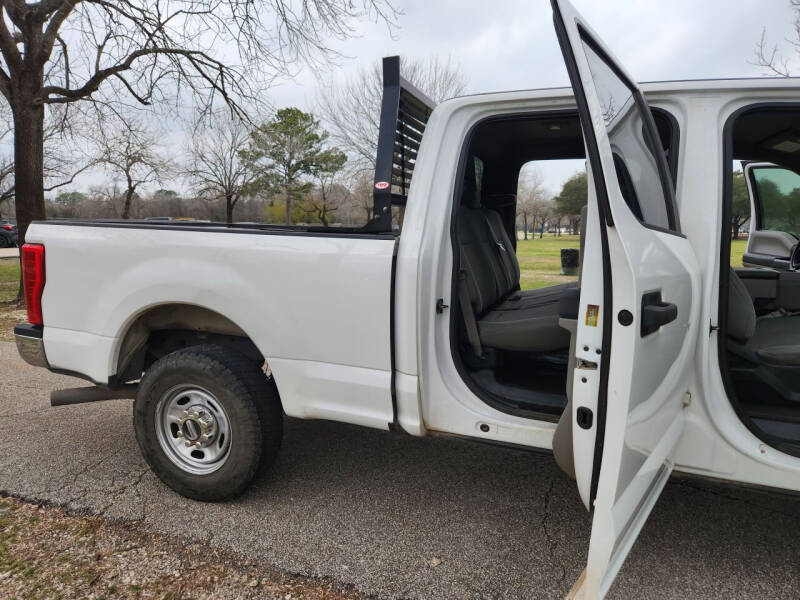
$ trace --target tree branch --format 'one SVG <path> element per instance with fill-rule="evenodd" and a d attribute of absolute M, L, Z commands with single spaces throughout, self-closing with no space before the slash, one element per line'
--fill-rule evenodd
<path fill-rule="evenodd" d="M 22 57 L 10 32 L 3 17 L 3 11 L 0 9 L 0 50 L 12 77 L 17 76 L 22 66 Z M 5 1 L 0 4 L 0 8 L 7 8 Z"/>
<path fill-rule="evenodd" d="M 51 54 L 55 43 L 59 36 L 59 32 L 62 25 L 72 12 L 80 0 L 61 0 L 58 6 L 49 21 L 45 29 L 42 41 L 40 60 L 42 64 L 48 60 Z M 59 40 L 64 47 L 63 40 Z M 57 3 L 50 3 L 54 5 Z"/>

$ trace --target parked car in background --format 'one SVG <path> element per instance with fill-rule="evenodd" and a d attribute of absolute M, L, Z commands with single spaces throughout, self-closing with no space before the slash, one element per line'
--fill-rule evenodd
<path fill-rule="evenodd" d="M 15 224 L 7 220 L 0 220 L 0 247 L 4 248 L 13 247 L 18 245 L 18 232 Z"/>

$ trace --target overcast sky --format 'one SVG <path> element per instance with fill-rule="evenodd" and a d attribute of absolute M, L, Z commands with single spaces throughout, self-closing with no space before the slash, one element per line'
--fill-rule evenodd
<path fill-rule="evenodd" d="M 386 55 L 398 54 L 408 57 L 448 56 L 461 68 L 468 79 L 467 91 L 471 93 L 569 85 L 553 27 L 550 1 L 545 0 L 397 0 L 393 3 L 402 11 L 392 38 L 385 24 L 365 23 L 358 26 L 357 38 L 331 44 L 344 56 L 323 78 L 342 78 Z M 637 81 L 758 76 L 764 71 L 752 64 L 754 48 L 764 27 L 770 40 L 781 42 L 793 34 L 793 17 L 788 0 L 674 0 L 667 2 L 653 0 L 574 0 L 574 4 Z M 283 82 L 268 92 L 275 107 L 296 106 L 306 110 L 314 110 L 320 82 L 310 69 L 303 68 L 293 80 Z M 557 173 L 546 180 L 551 189 L 557 186 L 564 173 Z"/>
<path fill-rule="evenodd" d="M 394 54 L 412 57 L 450 56 L 468 76 L 468 92 L 483 92 L 568 85 L 568 81 L 553 27 L 550 0 L 407 0 L 396 3 L 403 12 L 392 40 L 385 25 L 367 24 L 360 27 L 359 37 L 333 46 L 343 54 L 352 58 L 342 60 L 334 75 L 343 76 L 383 56 Z M 655 0 L 574 0 L 575 6 L 638 81 L 749 76 L 762 75 L 762 69 L 752 65 L 754 47 L 765 26 L 770 39 L 780 41 L 793 34 L 792 14 L 787 0 L 673 0 L 668 3 Z M 312 109 L 318 85 L 314 75 L 305 69 L 295 81 L 284 83 L 270 92 L 277 106 L 292 104 Z"/>

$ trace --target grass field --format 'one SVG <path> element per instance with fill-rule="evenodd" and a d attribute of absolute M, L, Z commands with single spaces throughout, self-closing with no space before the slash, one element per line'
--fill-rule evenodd
<path fill-rule="evenodd" d="M 19 280 L 19 261 L 16 259 L 0 259 L 0 304 L 5 304 L 15 299 L 17 295 Z"/>
<path fill-rule="evenodd" d="M 737 240 L 731 240 L 731 252 L 730 263 L 732 267 L 741 267 L 743 255 L 745 251 L 747 243 L 747 239 L 741 239 Z"/>
<path fill-rule="evenodd" d="M 0 341 L 13 341 L 13 326 L 26 320 L 26 314 L 24 310 L 18 310 L 16 300 L 19 284 L 19 260 L 15 258 L 0 259 Z"/>
<path fill-rule="evenodd" d="M 540 288 L 576 280 L 576 277 L 561 275 L 560 248 L 579 248 L 578 236 L 559 236 L 546 235 L 541 239 L 518 240 L 517 255 L 520 264 L 521 276 L 520 283 L 523 290 Z M 747 239 L 732 240 L 731 251 L 731 265 L 735 267 L 742 267 L 742 258 L 746 248 Z"/>
<path fill-rule="evenodd" d="M 560 249 L 565 248 L 579 248 L 579 236 L 565 235 L 559 236 L 545 235 L 544 237 L 526 240 L 517 240 L 517 255 L 520 265 L 521 274 L 520 285 L 523 290 L 540 288 L 577 280 L 577 276 L 566 276 L 561 274 Z"/>

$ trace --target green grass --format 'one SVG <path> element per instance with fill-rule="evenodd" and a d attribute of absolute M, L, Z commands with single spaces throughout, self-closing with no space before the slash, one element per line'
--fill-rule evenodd
<path fill-rule="evenodd" d="M 523 290 L 541 288 L 560 283 L 575 281 L 578 277 L 561 275 L 560 252 L 561 248 L 579 248 L 579 236 L 559 236 L 545 235 L 545 237 L 526 240 L 518 240 L 517 247 L 517 255 L 520 265 L 521 274 L 520 285 Z M 730 264 L 734 267 L 741 267 L 743 255 L 747 245 L 747 239 L 731 240 L 731 257 Z"/>
<path fill-rule="evenodd" d="M 546 234 L 543 238 L 539 238 L 517 241 L 517 255 L 521 272 L 520 285 L 522 290 L 536 289 L 577 280 L 577 276 L 566 276 L 561 274 L 560 249 L 565 248 L 579 248 L 579 237 L 575 235 L 569 235 L 555 236 Z"/>
<path fill-rule="evenodd" d="M 18 259 L 0 259 L 0 303 L 8 303 L 16 299 L 18 290 L 20 273 L 19 274 L 20 267 Z"/>
<path fill-rule="evenodd" d="M 742 267 L 743 254 L 744 254 L 747 244 L 747 239 L 741 239 L 735 240 L 735 239 L 731 241 L 731 246 L 730 265 L 733 267 Z"/>

